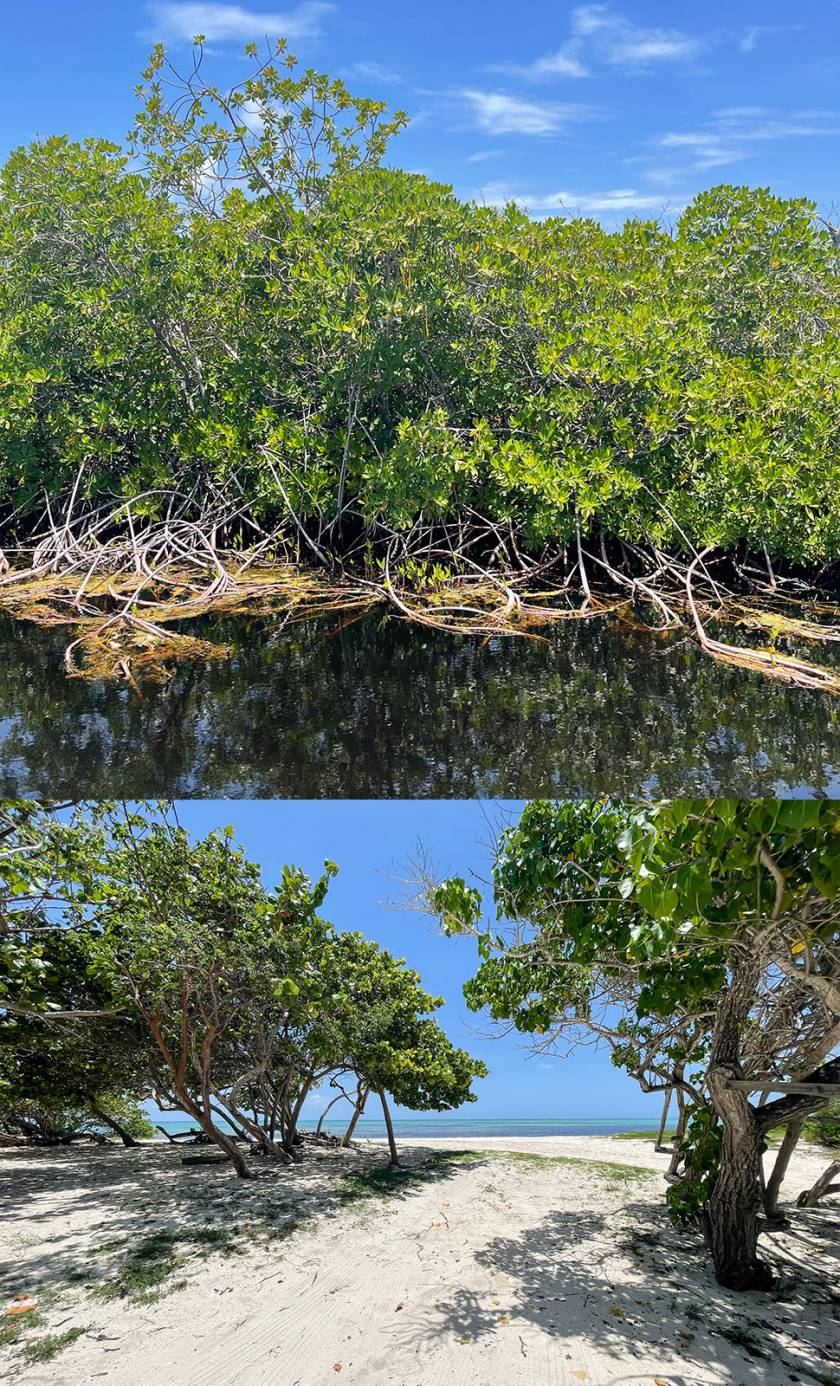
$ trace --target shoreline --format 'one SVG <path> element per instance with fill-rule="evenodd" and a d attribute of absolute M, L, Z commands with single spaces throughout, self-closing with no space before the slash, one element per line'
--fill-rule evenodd
<path fill-rule="evenodd" d="M 158 681 L 173 662 L 226 660 L 231 649 L 171 627 L 208 616 L 277 616 L 285 626 L 332 616 L 346 624 L 378 609 L 422 627 L 454 635 L 479 637 L 536 638 L 562 622 L 613 618 L 629 630 L 684 635 L 711 658 L 793 685 L 840 696 L 840 676 L 834 668 L 796 654 L 798 646 L 827 649 L 836 638 L 840 605 L 819 589 L 792 581 L 790 593 L 762 583 L 755 591 L 723 586 L 696 556 L 693 562 L 671 559 L 667 581 L 658 565 L 644 580 L 591 555 L 596 568 L 578 590 L 559 574 L 569 566 L 560 551 L 552 563 L 517 569 L 446 570 L 438 580 L 411 581 L 396 568 L 382 577 L 334 569 L 324 556 L 322 567 L 284 560 L 270 566 L 253 563 L 254 553 L 199 549 L 152 568 L 137 567 L 135 545 L 108 563 L 99 549 L 78 557 L 75 544 L 66 563 L 26 567 L 12 565 L 0 575 L 0 611 L 13 620 L 67 628 L 70 639 L 63 658 L 70 677 L 123 681 L 137 688 L 143 680 Z M 771 644 L 725 643 L 719 636 L 730 627 L 762 640 L 772 631 Z M 652 620 L 641 622 L 636 607 L 648 608 Z M 552 585 L 543 570 L 559 570 Z M 719 560 L 731 565 L 734 555 L 723 553 Z M 792 653 L 778 648 L 780 641 L 789 643 Z"/>

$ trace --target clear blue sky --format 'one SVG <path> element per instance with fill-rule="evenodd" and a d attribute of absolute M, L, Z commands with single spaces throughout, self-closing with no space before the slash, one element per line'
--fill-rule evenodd
<path fill-rule="evenodd" d="M 709 0 L 703 5 L 665 4 L 663 0 L 619 0 L 614 4 L 576 4 L 547 0 L 512 5 L 501 0 L 431 0 L 400 5 L 391 0 L 305 0 L 301 4 L 254 0 L 239 5 L 132 0 L 33 0 L 4 6 L 0 80 L 0 154 L 41 134 L 103 135 L 120 140 L 132 120 L 133 89 L 152 39 L 164 40 L 184 58 L 192 33 L 206 33 L 220 80 L 242 76 L 242 44 L 265 34 L 284 33 L 303 64 L 343 76 L 355 92 L 385 98 L 413 116 L 412 128 L 393 147 L 393 161 L 453 184 L 459 193 L 495 201 L 515 195 L 540 215 L 566 207 L 614 221 L 626 215 L 672 213 L 703 188 L 722 181 L 770 186 L 784 195 L 810 195 L 829 214 L 840 198 L 837 173 L 840 136 L 840 5 L 837 0 Z"/>
<path fill-rule="evenodd" d="M 440 870 L 477 874 L 479 885 L 490 876 L 491 844 L 499 827 L 517 816 L 522 806 L 513 802 L 441 801 L 193 801 L 178 802 L 179 821 L 195 837 L 230 823 L 251 859 L 260 864 L 267 887 L 277 883 L 283 863 L 297 864 L 313 877 L 319 875 L 327 858 L 340 866 L 322 911 L 339 929 L 359 930 L 416 968 L 428 990 L 446 1000 L 437 1017 L 453 1041 L 486 1060 L 491 1075 L 476 1085 L 479 1101 L 461 1109 L 464 1115 L 478 1117 L 597 1117 L 658 1116 L 661 1098 L 642 1094 L 636 1084 L 611 1066 L 608 1055 L 586 1049 L 567 1059 L 532 1057 L 518 1037 L 491 1038 L 489 1023 L 467 1011 L 460 989 L 477 964 L 472 940 L 443 938 L 427 919 L 392 907 L 406 895 L 400 880 L 421 844 Z M 314 1098 L 307 1112 L 320 1111 L 321 1099 Z"/>

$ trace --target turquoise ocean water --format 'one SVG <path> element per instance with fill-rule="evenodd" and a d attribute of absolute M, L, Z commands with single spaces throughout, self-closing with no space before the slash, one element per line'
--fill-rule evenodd
<path fill-rule="evenodd" d="M 561 1119 L 516 1119 L 445 1117 L 426 1117 L 394 1119 L 396 1135 L 402 1139 L 445 1138 L 480 1139 L 486 1137 L 530 1137 L 611 1135 L 627 1131 L 657 1130 L 659 1117 L 602 1118 L 592 1119 L 571 1118 Z M 382 1119 L 362 1118 L 356 1126 L 356 1139 L 379 1139 L 385 1137 L 385 1127 Z M 159 1124 L 171 1132 L 187 1130 L 194 1124 L 189 1120 L 171 1117 L 160 1120 Z M 347 1121 L 327 1119 L 321 1128 L 340 1135 L 346 1128 Z M 316 1122 L 305 1120 L 300 1124 L 303 1131 L 314 1129 Z"/>

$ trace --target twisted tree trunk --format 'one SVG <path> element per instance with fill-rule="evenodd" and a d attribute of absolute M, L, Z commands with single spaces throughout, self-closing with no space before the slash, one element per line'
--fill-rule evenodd
<path fill-rule="evenodd" d="M 704 1212 L 704 1231 L 713 1261 L 717 1281 L 728 1289 L 767 1289 L 773 1282 L 769 1266 L 758 1257 L 759 1217 L 762 1197 L 761 1176 L 760 1130 L 746 1092 L 731 1089 L 730 1082 L 744 1079 L 740 1061 L 741 1033 L 755 995 L 760 968 L 754 958 L 733 960 L 730 984 L 718 1011 L 706 1079 L 713 1107 L 722 1124 L 722 1144 L 718 1173 Z"/>
<path fill-rule="evenodd" d="M 347 1147 L 350 1143 L 359 1119 L 364 1111 L 368 1095 L 369 1089 L 365 1088 L 360 1088 L 357 1095 L 357 1100 L 355 1108 L 349 1124 L 341 1142 L 342 1147 Z"/>

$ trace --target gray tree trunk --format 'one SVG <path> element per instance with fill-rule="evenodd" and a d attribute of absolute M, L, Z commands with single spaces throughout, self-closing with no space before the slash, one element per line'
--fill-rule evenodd
<path fill-rule="evenodd" d="M 840 1184 L 834 1185 L 832 1181 L 836 1175 L 840 1174 L 840 1160 L 832 1163 L 816 1182 L 811 1189 L 803 1192 L 797 1200 L 797 1207 L 813 1207 L 817 1206 L 819 1199 L 830 1193 L 840 1192 Z"/>
<path fill-rule="evenodd" d="M 90 1109 L 94 1116 L 116 1134 L 121 1140 L 124 1146 L 128 1148 L 138 1148 L 140 1143 L 118 1122 L 93 1103 L 90 1103 Z"/>
<path fill-rule="evenodd" d="M 746 1093 L 730 1088 L 730 1081 L 744 1078 L 740 1063 L 741 1032 L 755 994 L 759 971 L 754 960 L 733 960 L 731 982 L 718 1010 L 706 1080 L 714 1109 L 722 1123 L 722 1145 L 718 1174 L 705 1209 L 704 1228 L 718 1282 L 729 1289 L 767 1289 L 773 1282 L 769 1266 L 759 1259 L 757 1247 L 762 1194 L 761 1183 L 760 1131 Z"/>
<path fill-rule="evenodd" d="M 391 1166 L 399 1166 L 399 1160 L 392 1121 L 384 1090 L 381 1087 L 376 1089 L 381 1101 L 388 1139 Z"/>
<path fill-rule="evenodd" d="M 793 1153 L 800 1138 L 805 1121 L 805 1116 L 788 1122 L 781 1145 L 777 1153 L 773 1168 L 764 1190 L 764 1213 L 768 1221 L 779 1221 L 779 1196 L 782 1184 Z"/>
<path fill-rule="evenodd" d="M 357 1123 L 364 1111 L 369 1091 L 366 1087 L 365 1089 L 359 1089 L 359 1096 L 352 1116 L 341 1142 L 342 1147 L 347 1147 L 352 1139 Z"/>

